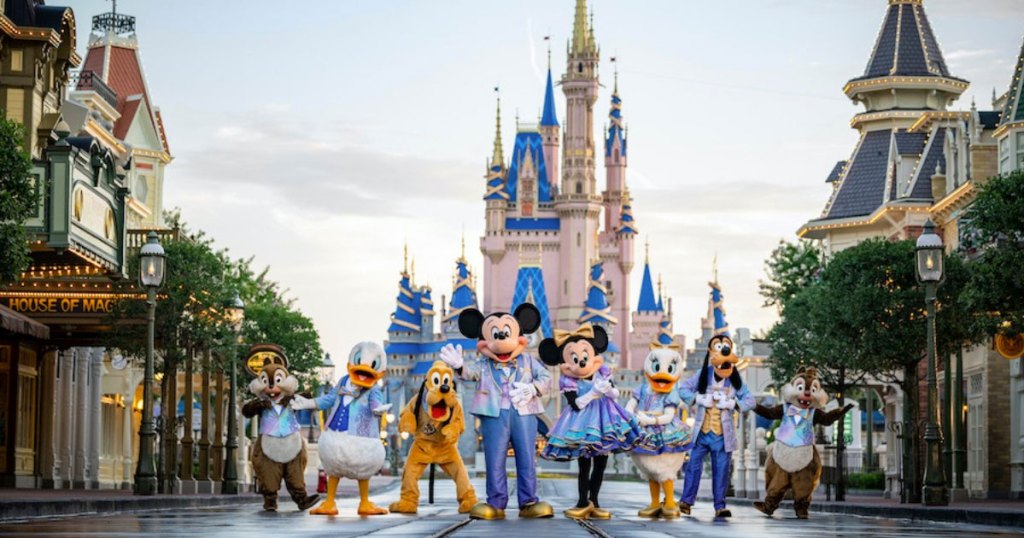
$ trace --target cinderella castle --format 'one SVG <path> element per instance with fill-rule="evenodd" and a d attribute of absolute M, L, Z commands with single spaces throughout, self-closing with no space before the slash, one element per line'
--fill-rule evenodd
<path fill-rule="evenodd" d="M 530 345 L 534 348 L 542 338 L 552 336 L 554 329 L 570 329 L 587 322 L 603 326 L 612 337 L 606 360 L 619 370 L 640 370 L 651 342 L 684 344 L 682 335 L 673 335 L 671 301 L 662 299 L 660 279 L 656 290 L 645 251 L 642 283 L 637 303 L 631 303 L 630 284 L 638 227 L 633 215 L 627 179 L 628 140 L 616 74 L 610 102 L 607 127 L 600 142 L 595 140 L 594 106 L 598 99 L 600 51 L 595 38 L 592 13 L 588 15 L 586 0 L 576 0 L 573 33 L 567 45 L 567 66 L 559 84 L 565 97 L 566 114 L 560 123 L 556 105 L 555 86 L 549 62 L 542 110 L 537 124 L 516 122 L 516 131 L 508 158 L 502 138 L 500 97 L 497 104 L 496 131 L 482 186 L 486 226 L 480 244 L 484 264 L 481 288 L 465 257 L 465 238 L 461 255 L 455 262 L 451 296 L 441 301 L 440 332 L 435 332 L 435 310 L 431 286 L 416 284 L 406 262 L 401 274 L 395 310 L 391 317 L 385 348 L 389 356 L 389 390 L 396 405 L 415 391 L 440 350 L 446 343 L 461 344 L 468 355 L 475 354 L 475 342 L 464 339 L 457 329 L 458 314 L 468 307 L 484 311 L 511 311 L 524 301 L 536 305 L 542 314 L 542 325 Z M 603 190 L 597 179 L 596 166 L 598 158 L 605 160 Z M 482 289 L 482 302 L 475 290 Z"/>

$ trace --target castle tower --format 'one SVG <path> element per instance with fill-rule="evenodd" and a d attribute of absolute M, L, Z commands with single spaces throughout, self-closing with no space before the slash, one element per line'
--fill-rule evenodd
<path fill-rule="evenodd" d="M 621 209 L 627 195 L 626 177 L 627 155 L 627 142 L 621 108 L 622 102 L 618 90 L 618 76 L 616 71 L 614 79 L 614 86 L 609 114 L 610 123 L 605 141 L 605 151 L 606 189 L 603 194 L 603 201 L 605 208 L 605 230 L 614 230 L 619 225 Z"/>
<path fill-rule="evenodd" d="M 1024 44 L 1021 50 L 1006 97 L 1006 102 L 1002 112 L 1000 124 L 994 134 L 999 144 L 999 173 L 1004 174 L 1024 168 L 1024 134 L 1024 102 Z"/>
<path fill-rule="evenodd" d="M 535 334 L 539 337 L 536 341 L 531 343 L 531 347 L 538 345 L 541 338 L 553 337 L 553 329 L 549 313 L 548 300 L 544 281 L 544 277 L 540 263 L 540 252 L 534 257 L 524 258 L 520 250 L 520 259 L 514 289 L 514 293 L 510 312 L 523 303 L 530 303 L 537 307 L 541 315 L 541 323 L 540 328 Z"/>
<path fill-rule="evenodd" d="M 504 162 L 501 134 L 501 110 L 499 96 L 496 107 L 496 125 L 492 156 L 486 168 L 486 190 L 483 198 L 486 204 L 486 215 L 485 234 L 481 241 L 481 250 L 486 258 L 485 269 L 485 277 L 484 310 L 490 312 L 493 308 L 492 302 L 499 292 L 497 287 L 502 281 L 496 270 L 497 265 L 505 255 L 505 247 L 504 235 L 507 203 L 510 197 L 505 187 L 506 170 Z"/>
<path fill-rule="evenodd" d="M 659 299 L 656 297 L 649 264 L 649 257 L 645 254 L 645 262 L 638 305 L 636 311 L 632 312 L 632 334 L 629 340 L 629 355 L 627 359 L 628 364 L 621 365 L 629 369 L 642 369 L 643 361 L 647 355 L 649 344 L 657 338 L 664 315 L 663 307 L 659 305 Z M 645 244 L 645 253 L 649 250 L 649 246 Z"/>
<path fill-rule="evenodd" d="M 559 176 L 559 146 L 560 126 L 557 119 L 549 52 L 549 61 L 543 109 L 538 129 L 541 134 L 543 141 L 544 160 L 547 165 L 547 172 L 550 190 L 557 193 Z"/>
<path fill-rule="evenodd" d="M 620 365 L 619 358 L 621 348 L 615 342 L 615 327 L 618 323 L 618 319 L 611 314 L 611 308 L 607 300 L 607 290 L 604 284 L 605 277 L 603 263 L 600 259 L 595 259 L 591 265 L 586 304 L 577 321 L 579 324 L 590 323 L 601 326 L 607 333 L 609 337 L 609 345 L 606 354 L 606 359 L 610 366 Z"/>
<path fill-rule="evenodd" d="M 571 328 L 575 323 L 577 314 L 584 306 L 589 261 L 595 257 L 598 247 L 595 243 L 602 198 L 597 193 L 595 173 L 595 149 L 593 122 L 593 107 L 598 94 L 598 68 L 599 52 L 594 38 L 592 21 L 588 24 L 585 0 L 577 0 L 575 13 L 573 35 L 568 47 L 567 71 L 562 79 L 562 88 L 567 100 L 566 128 L 563 135 L 563 155 L 561 189 L 554 201 L 554 207 L 560 221 L 559 277 L 561 289 L 557 290 L 556 325 L 560 328 Z"/>

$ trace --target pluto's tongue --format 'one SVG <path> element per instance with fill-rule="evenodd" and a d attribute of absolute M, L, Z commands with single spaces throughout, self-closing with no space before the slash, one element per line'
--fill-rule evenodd
<path fill-rule="evenodd" d="M 446 405 L 442 402 L 437 403 L 431 406 L 431 416 L 435 419 L 439 419 L 445 415 L 446 409 Z"/>

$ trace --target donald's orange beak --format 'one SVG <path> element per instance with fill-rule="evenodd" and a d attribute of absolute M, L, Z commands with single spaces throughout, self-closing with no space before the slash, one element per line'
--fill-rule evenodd
<path fill-rule="evenodd" d="M 356 385 L 365 388 L 370 388 L 380 379 L 384 376 L 384 372 L 379 372 L 366 365 L 348 365 L 348 371 L 351 381 Z"/>
<path fill-rule="evenodd" d="M 655 392 L 664 393 L 670 392 L 679 378 L 663 372 L 651 375 L 646 375 L 648 381 Z"/>

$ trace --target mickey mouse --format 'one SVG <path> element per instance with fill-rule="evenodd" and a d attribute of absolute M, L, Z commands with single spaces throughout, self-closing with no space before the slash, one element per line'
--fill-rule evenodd
<path fill-rule="evenodd" d="M 579 469 L 578 482 L 579 497 L 576 506 L 563 511 L 566 516 L 575 519 L 609 519 L 612 513 L 600 507 L 598 496 L 603 480 L 609 454 L 631 450 L 639 439 L 640 431 L 631 415 L 615 403 L 620 393 L 611 382 L 611 370 L 605 365 L 601 355 L 608 347 L 608 335 L 602 327 L 586 323 L 573 332 L 556 330 L 554 338 L 545 339 L 539 346 L 539 353 L 546 364 L 559 367 L 561 372 L 559 386 L 568 403 L 549 435 L 542 457 L 556 461 L 578 460 Z"/>
<path fill-rule="evenodd" d="M 551 390 L 551 377 L 544 365 L 534 357 L 523 353 L 527 345 L 527 335 L 536 331 L 541 323 L 540 311 L 530 303 L 522 303 L 513 313 L 497 312 L 486 315 L 475 309 L 462 310 L 458 320 L 460 332 L 468 338 L 477 339 L 477 352 L 482 358 L 464 366 L 462 347 L 449 344 L 440 351 L 440 358 L 465 380 L 479 382 L 468 411 L 479 418 L 485 457 L 487 502 L 475 505 L 470 512 L 470 517 L 476 519 L 503 519 L 508 500 L 505 464 L 507 448 L 511 445 L 515 453 L 520 518 L 543 518 L 553 516 L 553 507 L 537 498 L 536 473 L 534 456 L 539 414 L 545 412 L 541 399 Z"/>

